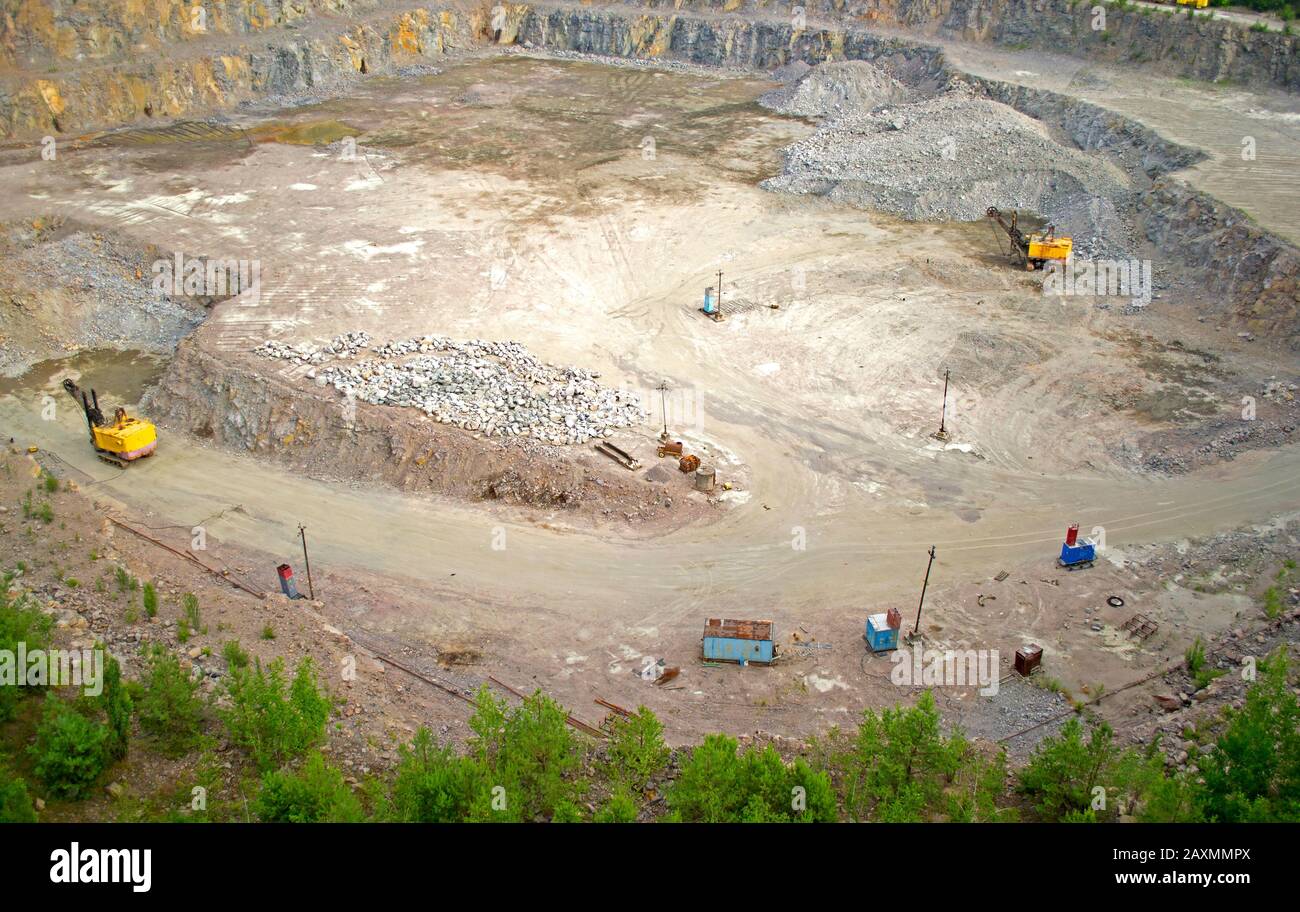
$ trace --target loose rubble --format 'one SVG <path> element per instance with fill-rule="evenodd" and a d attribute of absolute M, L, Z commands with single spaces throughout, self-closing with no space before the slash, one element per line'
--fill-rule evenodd
<path fill-rule="evenodd" d="M 785 67 L 773 75 L 778 78 L 787 77 L 785 86 L 761 96 L 759 103 L 780 113 L 794 116 L 835 118 L 845 115 L 870 111 L 881 106 L 910 100 L 912 93 L 902 84 L 873 64 L 863 61 L 827 62 L 811 69 L 804 63 L 800 68 Z"/>
<path fill-rule="evenodd" d="M 254 353 L 269 358 L 292 361 L 299 364 L 319 365 L 332 358 L 345 358 L 354 357 L 363 349 L 369 347 L 371 339 L 368 333 L 363 331 L 345 333 L 335 337 L 323 346 L 314 346 L 308 343 L 295 345 L 269 340 L 254 349 Z"/>
<path fill-rule="evenodd" d="M 267 341 L 253 351 L 260 356 L 316 366 L 356 356 L 365 348 L 377 356 L 351 365 L 329 365 L 306 375 L 319 383 L 332 386 L 347 397 L 374 404 L 416 408 L 438 421 L 492 437 L 527 439 L 555 445 L 571 445 L 611 436 L 615 429 L 638 425 L 645 417 L 636 394 L 599 385 L 596 374 L 577 367 L 559 367 L 543 363 L 518 342 L 471 340 L 463 343 L 439 336 L 426 336 L 372 346 L 366 332 L 342 334 L 321 347 Z"/>
<path fill-rule="evenodd" d="M 914 221 L 970 221 L 984 218 L 987 206 L 1028 211 L 1055 220 L 1060 231 L 1074 235 L 1076 256 L 1113 247 L 1124 248 L 1131 231 L 1118 214 L 1126 208 L 1118 204 L 1128 191 L 1122 171 L 1099 164 L 1094 157 L 1055 141 L 1041 123 L 1001 103 L 979 96 L 972 88 L 958 83 L 942 94 L 913 103 L 874 104 L 871 96 L 843 86 L 837 90 L 823 85 L 807 103 L 813 107 L 827 103 L 832 114 L 815 133 L 788 148 L 782 174 L 763 182 L 765 189 L 801 194 L 815 194 L 858 207 L 886 211 Z M 822 64 L 799 83 L 805 85 L 827 66 Z M 856 97 L 860 109 L 852 111 Z"/>

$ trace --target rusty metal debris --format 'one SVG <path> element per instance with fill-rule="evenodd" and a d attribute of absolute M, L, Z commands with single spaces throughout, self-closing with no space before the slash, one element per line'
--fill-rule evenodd
<path fill-rule="evenodd" d="M 641 463 L 624 450 L 607 441 L 603 441 L 595 445 L 594 449 L 619 463 L 630 470 L 639 470 Z"/>
<path fill-rule="evenodd" d="M 699 457 L 693 454 L 689 454 L 679 459 L 679 470 L 684 473 L 694 472 L 700 465 L 700 461 Z"/>
<path fill-rule="evenodd" d="M 566 721 L 570 726 L 599 737 L 604 737 L 605 733 L 576 718 L 571 714 L 566 715 Z M 488 679 L 521 699 L 527 699 L 526 695 L 491 675 L 489 675 Z"/>
<path fill-rule="evenodd" d="M 1143 614 L 1137 614 L 1122 624 L 1120 629 L 1141 640 L 1146 640 L 1158 630 L 1158 623 Z"/>
<path fill-rule="evenodd" d="M 625 717 L 629 717 L 634 714 L 627 709 L 602 698 L 596 698 L 594 702 L 611 710 Z"/>

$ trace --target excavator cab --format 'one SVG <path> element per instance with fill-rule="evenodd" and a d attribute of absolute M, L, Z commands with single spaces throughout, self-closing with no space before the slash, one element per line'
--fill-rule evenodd
<path fill-rule="evenodd" d="M 1053 225 L 1048 225 L 1043 234 L 1026 235 L 1018 227 L 1018 214 L 1013 210 L 1009 223 L 997 207 L 989 206 L 985 214 L 1000 227 L 1010 239 L 1013 253 L 1024 265 L 1026 270 L 1037 269 L 1052 261 L 1066 262 L 1072 254 L 1072 237 L 1055 237 Z"/>
<path fill-rule="evenodd" d="M 1043 235 L 1030 235 L 1028 239 L 1028 259 L 1032 261 L 1037 260 L 1041 263 L 1050 260 L 1068 260 L 1072 252 L 1072 238 L 1067 237 L 1057 238 L 1054 232 L 1054 225 L 1049 223 Z"/>

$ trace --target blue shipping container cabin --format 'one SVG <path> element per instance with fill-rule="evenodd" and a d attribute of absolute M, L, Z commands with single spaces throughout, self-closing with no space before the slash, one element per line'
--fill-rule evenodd
<path fill-rule="evenodd" d="M 773 622 L 769 620 L 708 619 L 703 637 L 703 656 L 706 661 L 716 661 L 770 664 L 776 656 L 773 634 Z"/>
<path fill-rule="evenodd" d="M 898 649 L 899 626 L 891 626 L 886 612 L 868 616 L 866 623 L 866 631 L 864 637 L 870 649 L 874 652 L 879 652 Z"/>

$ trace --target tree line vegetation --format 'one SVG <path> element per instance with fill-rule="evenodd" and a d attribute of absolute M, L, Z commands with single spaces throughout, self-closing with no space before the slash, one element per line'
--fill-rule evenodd
<path fill-rule="evenodd" d="M 421 727 L 399 751 L 395 770 L 355 785 L 323 754 L 333 705 L 310 657 L 289 671 L 280 658 L 264 666 L 234 646 L 220 706 L 208 701 L 176 656 L 159 646 L 145 646 L 140 680 L 124 682 L 117 661 L 106 655 L 102 691 L 69 699 L 50 689 L 44 695 L 33 737 L 22 753 L 0 758 L 0 823 L 37 820 L 27 782 L 15 769 L 24 759 L 43 795 L 71 801 L 84 799 L 126 753 L 133 733 L 150 749 L 175 758 L 209 750 L 214 725 L 245 760 L 247 801 L 218 801 L 183 818 L 174 810 L 162 819 L 251 819 L 286 822 L 630 822 L 641 820 L 696 822 L 1115 821 L 1294 821 L 1300 819 L 1300 703 L 1288 682 L 1289 656 L 1281 650 L 1263 662 L 1240 710 L 1226 710 L 1216 733 L 1190 752 L 1198 772 L 1170 772 L 1156 743 L 1142 750 L 1118 746 L 1110 726 L 1075 716 L 1039 743 L 1026 765 L 1010 773 L 1005 752 L 945 729 L 928 691 L 913 706 L 864 711 L 855 727 L 814 738 L 803 755 L 788 760 L 772 746 L 742 745 L 718 733 L 674 754 L 663 741 L 663 725 L 648 708 L 613 719 L 606 739 L 597 743 L 567 726 L 567 710 L 538 692 L 514 706 L 483 688 L 469 723 L 472 734 L 461 752 Z M 4 586 L 0 596 L 0 648 L 49 641 L 47 619 Z M 0 688 L 0 719 L 12 719 L 27 688 Z"/>

